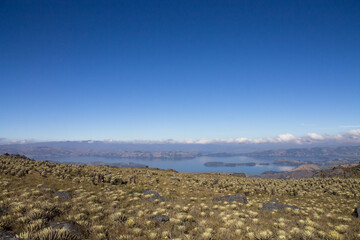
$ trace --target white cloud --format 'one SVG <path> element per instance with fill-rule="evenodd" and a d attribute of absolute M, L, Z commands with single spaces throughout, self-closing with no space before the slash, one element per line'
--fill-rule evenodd
<path fill-rule="evenodd" d="M 296 137 L 294 135 L 287 133 L 285 134 L 281 134 L 277 137 L 276 138 L 277 141 L 280 142 L 287 142 L 296 140 Z"/>
<path fill-rule="evenodd" d="M 316 133 L 308 133 L 307 136 L 312 139 L 317 140 L 323 140 L 324 138 L 325 137 Z"/>
<path fill-rule="evenodd" d="M 245 143 L 249 141 L 249 139 L 247 138 L 237 138 L 236 137 L 235 142 L 240 143 Z"/>
<path fill-rule="evenodd" d="M 276 137 L 272 138 L 244 138 L 244 137 L 225 139 L 198 139 L 176 140 L 172 140 L 171 144 L 172 143 L 195 144 L 225 143 L 251 144 L 272 143 L 293 143 L 301 145 L 302 144 L 306 144 L 326 142 L 334 141 L 338 143 L 360 143 L 360 129 L 355 129 L 332 136 L 330 135 L 322 135 L 315 133 L 309 133 L 304 136 L 297 137 L 289 133 L 281 134 Z M 166 141 L 162 141 L 162 143 L 170 143 Z"/>
<path fill-rule="evenodd" d="M 360 136 L 360 129 L 354 129 L 349 131 L 345 134 L 349 135 Z"/>
<path fill-rule="evenodd" d="M 139 140 L 129 141 L 108 139 L 103 142 L 114 143 L 118 143 L 149 144 L 260 144 L 271 143 L 275 144 L 280 143 L 291 143 L 301 145 L 316 143 L 353 143 L 360 144 L 360 128 L 358 129 L 354 129 L 334 135 L 322 135 L 315 133 L 309 133 L 304 136 L 297 137 L 289 133 L 281 134 L 275 137 L 271 138 L 249 138 L 241 137 L 237 138 L 221 139 L 209 139 L 205 138 L 197 139 L 173 140 L 174 139 L 160 140 Z M 11 140 L 3 138 L 0 138 L 0 144 L 13 143 L 18 143 L 16 144 L 35 142 L 35 140 Z M 90 143 L 93 141 L 87 141 Z"/>

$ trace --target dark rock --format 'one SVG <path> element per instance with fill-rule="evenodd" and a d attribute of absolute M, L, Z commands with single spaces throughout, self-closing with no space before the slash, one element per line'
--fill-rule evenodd
<path fill-rule="evenodd" d="M 170 180 L 175 181 L 180 181 L 180 179 L 178 178 L 170 178 Z"/>
<path fill-rule="evenodd" d="M 67 221 L 59 222 L 52 222 L 48 225 L 52 228 L 55 229 L 63 229 L 69 231 L 72 235 L 76 236 L 81 239 L 87 238 L 89 235 L 88 231 L 86 231 L 83 227 L 72 220 L 65 220 Z"/>
<path fill-rule="evenodd" d="M 146 219 L 152 221 L 156 221 L 157 224 L 159 224 L 169 221 L 169 217 L 164 215 L 156 215 L 152 216 Z"/>
<path fill-rule="evenodd" d="M 127 181 L 125 181 L 121 178 L 112 178 L 110 182 L 112 185 L 121 185 L 119 184 L 123 185 L 126 185 L 127 183 Z"/>
<path fill-rule="evenodd" d="M 29 239 L 17 238 L 16 235 L 19 234 L 20 234 L 20 232 L 10 231 L 0 231 L 0 240 L 31 240 Z"/>
<path fill-rule="evenodd" d="M 145 195 L 154 195 L 151 197 L 146 199 L 147 201 L 152 202 L 158 199 L 158 200 L 163 202 L 164 201 L 166 200 L 161 196 L 160 197 L 159 193 L 153 190 L 144 190 L 142 193 Z"/>
<path fill-rule="evenodd" d="M 353 215 L 358 218 L 360 218 L 360 205 L 358 205 L 354 210 Z"/>
<path fill-rule="evenodd" d="M 69 192 L 63 191 L 56 191 L 55 194 L 55 196 L 58 196 L 60 200 L 65 201 L 67 201 L 71 199 L 72 197 L 72 196 Z"/>
<path fill-rule="evenodd" d="M 240 177 L 246 177 L 246 174 L 244 173 L 234 173 L 230 175 Z"/>
<path fill-rule="evenodd" d="M 266 202 L 263 204 L 262 211 L 271 210 L 285 210 L 287 208 L 295 209 L 299 209 L 298 207 L 285 204 L 279 203 L 277 199 L 273 199 L 269 202 Z"/>
<path fill-rule="evenodd" d="M 220 201 L 234 202 L 233 201 L 244 203 L 246 204 L 248 203 L 247 199 L 244 195 L 240 194 L 235 194 L 237 195 L 232 195 L 217 197 L 213 198 L 213 202 Z"/>
<path fill-rule="evenodd" d="M 216 184 L 218 184 L 219 180 L 220 179 L 215 178 L 214 180 L 213 178 L 213 182 L 214 186 Z"/>

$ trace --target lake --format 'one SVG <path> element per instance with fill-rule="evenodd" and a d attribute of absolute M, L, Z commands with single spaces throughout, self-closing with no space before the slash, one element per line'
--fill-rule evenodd
<path fill-rule="evenodd" d="M 151 168 L 172 169 L 181 172 L 228 172 L 254 174 L 259 174 L 265 171 L 287 171 L 292 169 L 295 167 L 276 165 L 272 164 L 272 160 L 266 159 L 260 159 L 242 156 L 222 157 L 214 157 L 202 156 L 191 159 L 171 160 L 149 159 L 137 159 L 115 158 L 93 157 L 73 157 L 61 158 L 47 159 L 51 162 L 85 164 L 91 163 L 96 164 L 102 164 L 113 166 L 117 166 L 130 163 L 147 165 Z M 241 163 L 247 163 L 252 162 L 257 164 L 254 166 L 236 166 L 232 167 L 224 166 L 218 166 L 210 167 L 203 165 L 207 162 Z M 259 165 L 262 163 L 266 163 L 269 165 Z"/>

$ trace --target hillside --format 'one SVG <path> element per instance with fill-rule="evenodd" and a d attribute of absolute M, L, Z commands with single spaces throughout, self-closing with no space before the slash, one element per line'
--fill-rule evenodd
<path fill-rule="evenodd" d="M 136 169 L 101 166 L 70 165 L 31 160 L 21 155 L 0 155 L 0 236 L 16 236 L 22 239 L 58 239 L 69 240 L 90 239 L 94 240 L 111 239 L 270 239 L 360 239 L 360 220 L 354 212 L 355 207 L 360 204 L 360 179 L 356 177 L 346 178 L 340 175 L 329 177 L 309 178 L 285 180 L 249 178 L 227 175 L 178 173 L 172 170 L 165 170 L 144 168 Z"/>
<path fill-rule="evenodd" d="M 340 165 L 324 167 L 320 168 L 319 166 L 310 164 L 305 164 L 288 171 L 279 172 L 269 171 L 264 172 L 258 175 L 250 175 L 249 177 L 253 178 L 274 179 L 297 179 L 301 178 L 324 177 L 351 178 L 360 178 L 360 165 L 356 164 L 348 165 Z"/>

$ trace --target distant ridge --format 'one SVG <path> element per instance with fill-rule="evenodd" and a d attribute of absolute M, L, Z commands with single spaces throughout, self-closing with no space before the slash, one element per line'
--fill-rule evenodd
<path fill-rule="evenodd" d="M 336 148 L 326 147 L 303 148 L 282 149 L 274 150 L 258 151 L 250 153 L 244 154 L 244 155 L 252 157 L 360 157 L 360 146 L 341 146 Z"/>
<path fill-rule="evenodd" d="M 149 159 L 185 159 L 194 158 L 200 156 L 229 157 L 239 155 L 253 157 L 300 157 L 327 158 L 331 157 L 336 158 L 360 158 L 360 146 L 313 147 L 311 148 L 293 148 L 287 145 L 281 145 L 282 149 L 277 145 L 255 145 L 223 144 L 152 144 L 130 143 L 112 143 L 100 141 L 65 141 L 61 142 L 44 142 L 20 144 L 12 144 L 0 145 L 0 153 L 4 153 L 23 154 L 36 159 L 45 160 L 53 158 L 80 157 L 78 156 L 93 157 L 107 157 L 126 158 Z M 258 148 L 266 149 L 277 147 L 279 149 L 268 150 L 261 150 Z"/>

